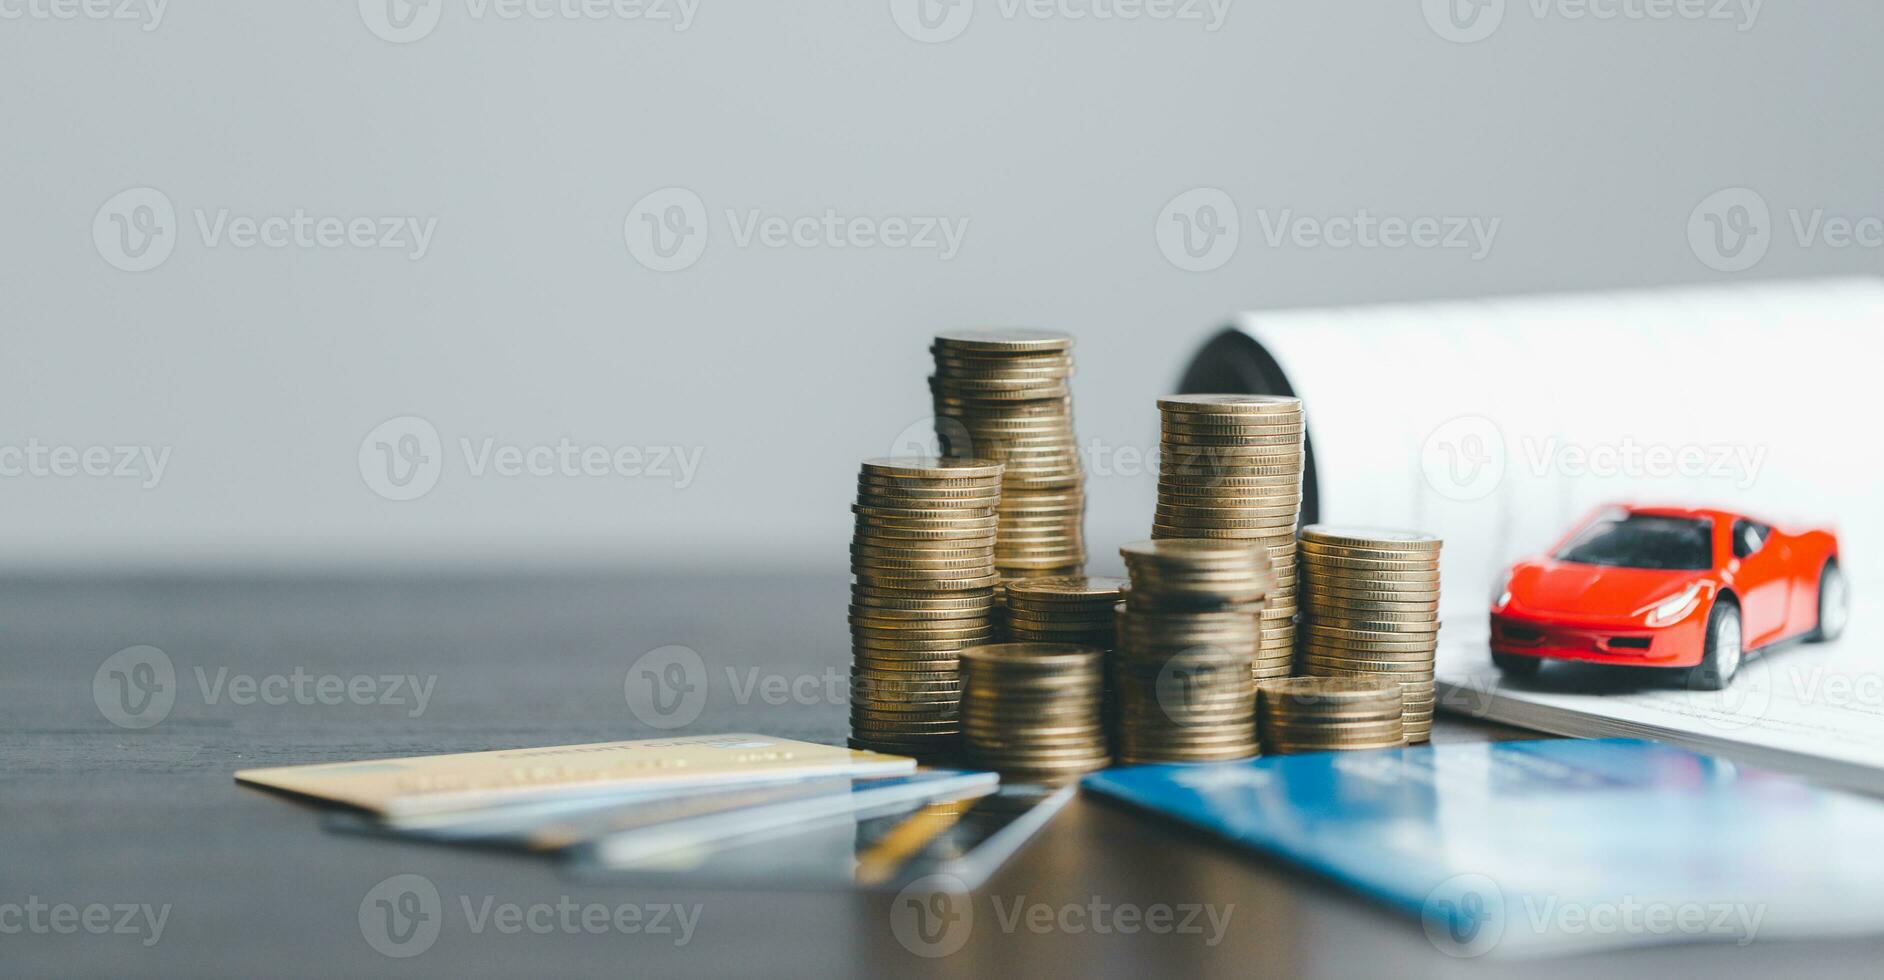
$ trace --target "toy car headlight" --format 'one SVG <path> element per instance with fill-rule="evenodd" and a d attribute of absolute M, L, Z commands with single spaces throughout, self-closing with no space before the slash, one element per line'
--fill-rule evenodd
<path fill-rule="evenodd" d="M 1654 606 L 1647 615 L 1647 623 L 1652 626 L 1663 626 L 1679 621 L 1691 612 L 1697 603 L 1701 590 L 1701 585 L 1696 583 L 1671 598 Z"/>
<path fill-rule="evenodd" d="M 1510 590 L 1510 584 L 1512 576 L 1510 572 L 1506 572 L 1501 578 L 1497 580 L 1492 591 L 1492 607 L 1494 611 L 1501 611 L 1511 602 L 1512 596 Z"/>

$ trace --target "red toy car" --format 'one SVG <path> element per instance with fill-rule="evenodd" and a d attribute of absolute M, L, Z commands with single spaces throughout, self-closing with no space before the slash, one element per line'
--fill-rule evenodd
<path fill-rule="evenodd" d="M 1491 607 L 1491 644 L 1495 665 L 1510 675 L 1534 675 L 1546 659 L 1690 670 L 1690 685 L 1716 691 L 1730 684 L 1746 653 L 1792 639 L 1831 640 L 1842 632 L 1848 615 L 1848 589 L 1838 562 L 1839 544 L 1831 530 L 1784 530 L 1744 515 L 1714 509 L 1623 506 L 1596 511 L 1545 556 L 1515 564 Z"/>

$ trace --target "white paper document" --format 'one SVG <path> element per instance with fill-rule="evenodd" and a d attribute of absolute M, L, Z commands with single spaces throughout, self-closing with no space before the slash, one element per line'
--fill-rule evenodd
<path fill-rule="evenodd" d="M 1542 731 L 1575 736 L 1641 735 L 1884 794 L 1884 455 L 1869 436 L 1878 415 L 1877 342 L 1884 333 L 1884 279 L 1863 278 L 1339 309 L 1251 312 L 1235 322 L 1237 332 L 1262 353 L 1232 375 L 1258 370 L 1267 356 L 1287 389 L 1305 399 L 1318 521 L 1413 528 L 1444 537 L 1437 708 Z M 1593 508 L 1610 503 L 1713 505 L 1785 526 L 1834 528 L 1851 594 L 1851 625 L 1836 644 L 1793 644 L 1752 657 L 1726 692 L 1690 691 L 1684 673 L 1551 662 L 1536 679 L 1504 679 L 1491 665 L 1486 635 L 1493 589 L 1514 560 L 1540 554 Z"/>
<path fill-rule="evenodd" d="M 1437 709 L 1546 732 L 1577 737 L 1648 737 L 1749 764 L 1790 771 L 1849 788 L 1884 795 L 1884 649 L 1877 640 L 1883 614 L 1876 603 L 1857 603 L 1852 626 L 1839 642 L 1783 646 L 1747 661 L 1727 691 L 1691 690 L 1683 672 L 1552 662 L 1532 678 L 1505 678 L 1489 661 L 1486 621 L 1450 620 L 1443 629 L 1436 675 Z"/>

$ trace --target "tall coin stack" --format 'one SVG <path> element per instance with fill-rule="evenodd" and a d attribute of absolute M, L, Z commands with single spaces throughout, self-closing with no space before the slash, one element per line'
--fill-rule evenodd
<path fill-rule="evenodd" d="M 1400 682 L 1404 693 L 1403 727 L 1408 744 L 1429 741 L 1434 707 L 1434 668 L 1438 629 L 1440 538 L 1416 532 L 1314 525 L 1302 529 L 1300 544 L 1303 582 L 1302 668 L 1308 675 L 1376 677 Z"/>
<path fill-rule="evenodd" d="M 1258 753 L 1252 668 L 1264 598 L 1274 587 L 1268 560 L 1261 551 L 1231 540 L 1175 539 L 1135 543 L 1122 548 L 1131 586 L 1117 613 L 1118 645 L 1114 658 L 1118 753 L 1121 763 L 1217 761 L 1251 757 Z"/>
<path fill-rule="evenodd" d="M 1286 677 L 1294 672 L 1297 600 L 1295 532 L 1299 516 L 1304 458 L 1303 402 L 1295 397 L 1233 394 L 1171 395 L 1159 400 L 1162 419 L 1160 482 L 1152 538 L 1206 538 L 1242 541 L 1265 548 L 1275 574 L 1276 590 L 1267 600 L 1261 618 L 1261 642 L 1253 670 L 1257 681 Z"/>
<path fill-rule="evenodd" d="M 1393 747 L 1403 745 L 1403 692 L 1398 684 L 1382 678 L 1297 677 L 1263 682 L 1257 685 L 1259 734 L 1263 753 L 1270 754 Z"/>
<path fill-rule="evenodd" d="M 962 651 L 962 719 L 965 753 L 970 764 L 996 770 L 1006 779 L 1056 784 L 1108 765 L 1110 757 L 1102 707 L 1105 654 L 1098 648 L 1073 644 L 1022 642 L 976 646 Z"/>
<path fill-rule="evenodd" d="M 851 679 L 852 747 L 935 759 L 952 753 L 958 743 L 959 651 L 992 640 L 995 572 L 993 561 L 1002 465 L 985 461 L 913 457 L 868 460 L 861 465 L 851 557 L 854 581 L 849 612 L 854 661 Z"/>
<path fill-rule="evenodd" d="M 932 349 L 936 368 L 931 380 L 938 438 L 944 456 L 980 458 L 1004 463 L 995 564 L 1004 579 L 1077 573 L 1085 563 L 1083 473 L 1073 428 L 1069 379 L 1073 373 L 1072 336 L 1063 333 L 1027 330 L 964 330 L 937 334 Z"/>

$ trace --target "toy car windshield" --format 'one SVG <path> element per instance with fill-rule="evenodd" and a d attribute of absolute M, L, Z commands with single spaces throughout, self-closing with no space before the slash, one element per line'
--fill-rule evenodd
<path fill-rule="evenodd" d="M 1712 523 L 1709 519 L 1637 514 L 1604 518 L 1592 523 L 1554 556 L 1558 561 L 1604 566 L 1667 570 L 1703 570 L 1712 566 L 1711 538 Z"/>

